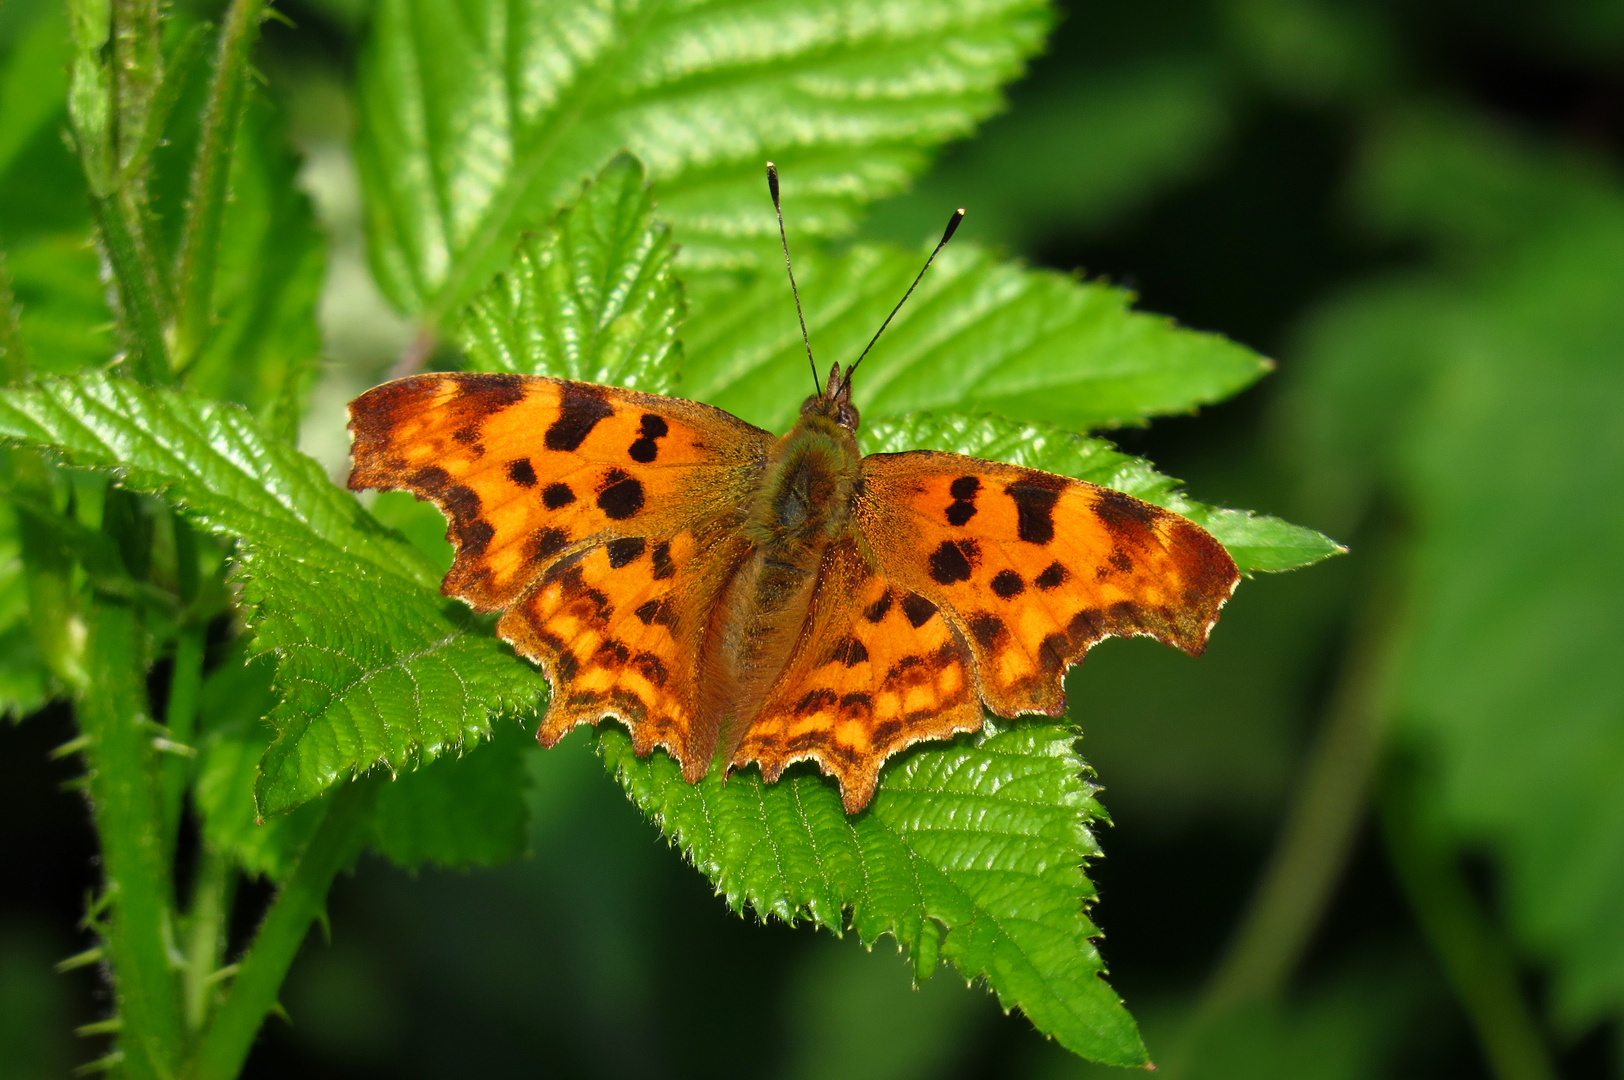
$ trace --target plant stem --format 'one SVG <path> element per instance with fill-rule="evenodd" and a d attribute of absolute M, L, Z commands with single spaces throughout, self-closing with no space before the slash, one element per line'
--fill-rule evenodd
<path fill-rule="evenodd" d="M 236 873 L 229 858 L 210 848 L 205 848 L 198 872 L 188 916 L 188 937 L 185 968 L 183 973 L 185 1016 L 188 1029 L 195 1035 L 202 1032 L 208 1020 L 211 1002 L 218 991 L 214 978 L 224 951 L 228 918 L 231 911 Z"/>
<path fill-rule="evenodd" d="M 379 784 L 375 777 L 351 782 L 332 795 L 325 816 L 268 913 L 247 953 L 241 960 L 231 988 L 201 1046 L 193 1074 L 196 1080 L 233 1080 L 240 1073 L 256 1035 L 267 1014 L 275 1007 L 279 989 L 312 921 L 321 913 L 334 876 L 352 860 L 364 838 Z"/>
<path fill-rule="evenodd" d="M 105 244 L 117 287 L 127 343 L 131 348 L 130 371 L 138 381 L 149 384 L 169 383 L 171 368 L 164 329 L 165 291 L 138 213 L 128 200 L 115 193 L 107 197 L 91 196 L 92 209 Z"/>
<path fill-rule="evenodd" d="M 206 626 L 183 625 L 177 634 L 165 719 L 169 739 L 177 744 L 192 745 L 195 732 L 198 700 L 202 679 Z M 162 765 L 162 795 L 163 837 L 167 851 L 174 851 L 190 763 L 184 758 L 174 754 L 166 755 Z"/>
<path fill-rule="evenodd" d="M 79 727 L 88 738 L 89 790 L 100 844 L 104 884 L 113 901 L 103 934 L 113 974 L 125 1067 L 135 1077 L 170 1077 L 176 1074 L 184 1047 L 179 993 L 170 957 L 172 925 L 170 869 L 160 831 L 160 820 L 139 625 L 134 607 L 100 596 L 91 599 L 86 663 L 92 677 L 76 708 Z"/>
<path fill-rule="evenodd" d="M 1458 868 L 1451 846 L 1426 826 L 1412 769 L 1401 766 L 1390 771 L 1379 800 L 1380 820 L 1389 858 L 1428 942 L 1439 959 L 1474 1028 L 1495 1080 L 1557 1080 L 1542 1036 L 1519 987 L 1515 965 L 1503 941 L 1482 911 Z"/>
<path fill-rule="evenodd" d="M 16 303 L 11 279 L 5 263 L 4 248 L 0 245 L 0 385 L 11 385 L 22 381 L 28 377 L 30 369 L 26 349 L 21 335 L 20 310 Z"/>
<path fill-rule="evenodd" d="M 1394 609 L 1399 586 L 1396 576 L 1378 569 L 1361 613 L 1322 727 L 1313 745 L 1277 845 L 1224 958 L 1209 983 L 1196 1014 L 1198 1025 L 1242 1005 L 1279 995 L 1300 960 L 1342 873 L 1364 814 L 1369 785 L 1384 732 L 1391 668 L 1399 653 Z"/>
<path fill-rule="evenodd" d="M 201 118 L 201 132 L 190 180 L 185 220 L 175 272 L 177 307 L 175 329 L 176 365 L 183 371 L 203 348 L 209 332 L 218 243 L 232 155 L 246 97 L 248 59 L 262 19 L 265 0 L 232 0 L 221 31 L 211 82 Z"/>

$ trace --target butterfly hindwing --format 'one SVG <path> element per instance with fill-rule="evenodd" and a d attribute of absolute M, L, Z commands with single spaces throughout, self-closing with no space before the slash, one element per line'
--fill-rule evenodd
<path fill-rule="evenodd" d="M 1103 637 L 1147 635 L 1196 655 L 1239 579 L 1233 560 L 1214 538 L 1186 518 L 1119 492 L 1048 473 L 930 450 L 865 457 L 856 515 L 861 536 L 882 574 L 942 608 L 963 634 L 973 654 L 980 692 L 991 710 L 1006 717 L 1029 711 L 1057 715 L 1064 710 L 1062 675 Z"/>
<path fill-rule="evenodd" d="M 627 722 L 640 754 L 664 744 L 696 780 L 708 764 L 716 733 L 695 722 L 698 640 L 716 576 L 709 562 L 736 524 L 738 508 L 772 441 L 769 435 L 710 406 L 611 387 L 505 374 L 428 374 L 383 384 L 351 403 L 354 440 L 350 488 L 405 489 L 434 502 L 445 514 L 456 557 L 441 590 L 485 611 L 506 609 L 497 631 L 521 653 L 545 666 L 553 695 L 540 735 L 550 745 L 578 723 L 613 715 Z"/>
<path fill-rule="evenodd" d="M 888 756 L 915 742 L 977 729 L 982 720 L 967 644 L 930 601 L 879 574 L 852 539 L 836 543 L 826 552 L 800 645 L 729 761 L 734 768 L 756 761 L 770 783 L 793 761 L 812 760 L 839 781 L 848 813 L 867 805 L 877 783 L 879 768 Z"/>

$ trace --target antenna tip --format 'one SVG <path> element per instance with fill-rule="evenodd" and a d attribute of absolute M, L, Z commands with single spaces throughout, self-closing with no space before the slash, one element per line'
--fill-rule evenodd
<path fill-rule="evenodd" d="M 775 163 L 771 161 L 766 161 L 766 169 L 770 172 L 776 171 Z"/>
<path fill-rule="evenodd" d="M 779 204 L 779 180 L 777 171 L 773 162 L 769 161 L 765 164 L 770 193 L 775 209 Z"/>
<path fill-rule="evenodd" d="M 965 211 L 962 207 L 955 211 L 947 225 L 942 239 L 938 247 L 947 243 L 952 237 L 965 215 Z"/>

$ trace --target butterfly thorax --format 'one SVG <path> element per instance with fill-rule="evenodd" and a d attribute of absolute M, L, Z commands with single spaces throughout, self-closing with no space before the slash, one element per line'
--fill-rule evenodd
<path fill-rule="evenodd" d="M 805 622 L 826 548 L 851 529 L 852 506 L 860 481 L 861 459 L 855 437 L 855 413 L 830 399 L 810 398 L 797 424 L 773 446 L 759 486 L 751 493 L 741 534 L 749 541 L 720 604 L 705 650 L 715 718 L 722 726 L 721 749 L 731 753 L 734 736 L 750 720 L 788 659 Z"/>

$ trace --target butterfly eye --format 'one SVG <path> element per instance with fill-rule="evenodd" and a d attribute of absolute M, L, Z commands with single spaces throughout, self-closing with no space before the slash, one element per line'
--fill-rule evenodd
<path fill-rule="evenodd" d="M 859 427 L 859 417 L 856 409 L 848 403 L 842 403 L 839 408 L 837 422 L 842 426 L 854 431 Z"/>

